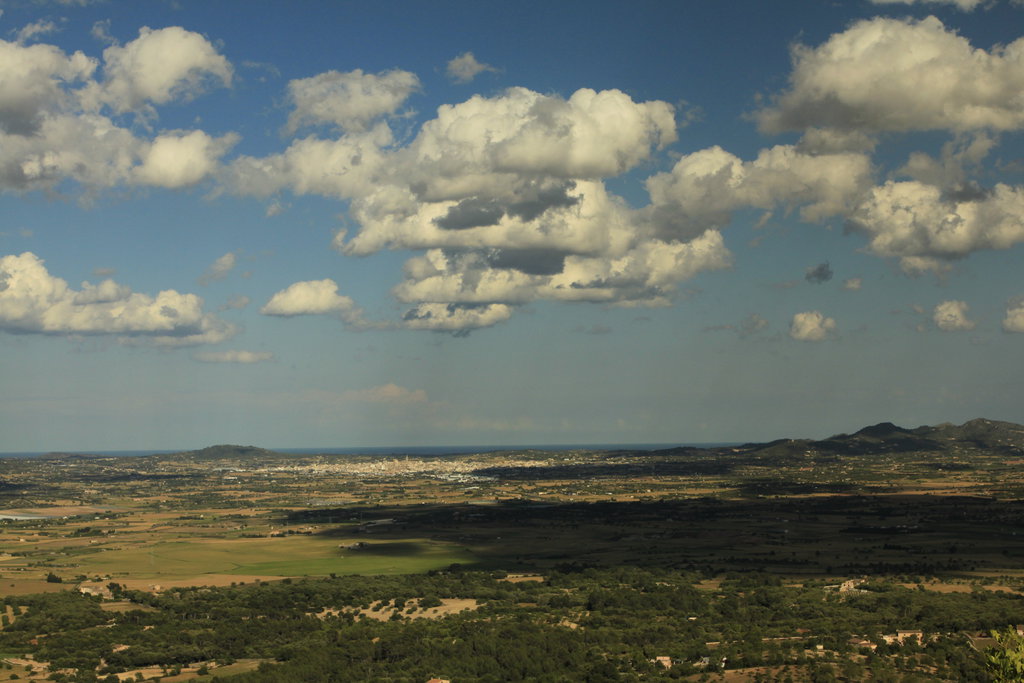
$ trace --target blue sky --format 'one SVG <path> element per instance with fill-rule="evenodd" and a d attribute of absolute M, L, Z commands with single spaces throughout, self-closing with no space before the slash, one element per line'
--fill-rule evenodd
<path fill-rule="evenodd" d="M 0 451 L 175 449 L 230 442 L 279 447 L 743 441 L 792 436 L 822 437 L 886 419 L 908 426 L 978 417 L 1023 421 L 1024 211 L 1024 4 L 1016 0 L 637 2 L 25 2 L 0 4 Z"/>

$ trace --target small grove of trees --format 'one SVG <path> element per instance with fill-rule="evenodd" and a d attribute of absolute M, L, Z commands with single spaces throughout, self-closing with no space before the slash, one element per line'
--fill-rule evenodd
<path fill-rule="evenodd" d="M 1012 626 L 1000 631 L 992 631 L 991 634 L 997 644 L 986 652 L 986 663 L 993 680 L 1000 682 L 1016 682 L 1024 680 L 1024 639 Z"/>

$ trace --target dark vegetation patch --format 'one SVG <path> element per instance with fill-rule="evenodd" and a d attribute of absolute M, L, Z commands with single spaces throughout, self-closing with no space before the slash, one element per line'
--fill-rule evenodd
<path fill-rule="evenodd" d="M 696 573 L 631 567 L 601 568 L 577 566 L 547 573 L 543 582 L 508 583 L 502 573 L 465 571 L 457 567 L 425 574 L 383 577 L 342 576 L 220 588 L 174 588 L 157 595 L 109 585 L 122 610 L 102 611 L 99 599 L 72 592 L 5 598 L 18 616 L 0 632 L 0 647 L 6 652 L 29 653 L 59 669 L 79 670 L 56 680 L 92 680 L 151 665 L 170 670 L 205 661 L 211 669 L 248 657 L 266 660 L 258 671 L 231 679 L 240 682 L 422 680 L 442 676 L 457 680 L 662 680 L 701 673 L 705 660 L 724 661 L 728 667 L 789 666 L 803 680 L 818 667 L 843 667 L 845 680 L 902 679 L 928 666 L 930 680 L 987 680 L 985 654 L 968 646 L 966 636 L 1012 623 L 1024 606 L 1021 596 L 993 592 L 943 593 L 910 589 L 879 579 L 842 594 L 822 581 L 787 587 L 775 576 L 758 571 L 728 573 L 711 591 L 697 588 L 704 577 Z M 410 618 L 414 613 L 445 598 L 476 599 L 481 608 L 433 620 Z M 887 643 L 884 637 L 910 625 L 928 635 L 924 642 Z M 382 620 L 359 616 L 365 609 L 384 610 L 392 617 Z M 652 661 L 657 655 L 672 658 L 671 673 Z M 850 641 L 869 643 L 874 651 Z"/>
<path fill-rule="evenodd" d="M 334 538 L 364 537 L 376 544 L 411 538 L 425 538 L 466 547 L 477 559 L 476 567 L 542 571 L 568 562 L 607 567 L 624 563 L 711 572 L 756 570 L 807 576 L 840 573 L 900 573 L 960 575 L 1024 562 L 1024 536 L 1016 533 L 1024 524 L 1024 503 L 975 496 L 831 495 L 810 484 L 813 494 L 723 500 L 711 497 L 646 501 L 606 501 L 546 504 L 521 499 L 490 504 L 443 504 L 352 507 L 295 511 L 278 520 L 287 525 L 326 525 L 315 533 Z M 901 544 L 886 543 L 890 536 L 900 536 Z"/>
<path fill-rule="evenodd" d="M 728 474 L 746 463 L 741 457 L 731 461 L 726 459 L 705 459 L 676 460 L 646 459 L 641 463 L 600 463 L 564 464 L 541 467 L 509 466 L 480 468 L 471 473 L 476 476 L 491 477 L 503 480 L 579 480 L 603 478 L 628 478 L 650 476 L 720 476 Z"/>
<path fill-rule="evenodd" d="M 857 484 L 845 482 L 800 482 L 770 478 L 764 478 L 744 481 L 737 485 L 737 489 L 747 495 L 784 495 L 788 496 L 827 493 L 850 493 L 871 490 L 877 491 L 883 487 L 863 487 Z"/>

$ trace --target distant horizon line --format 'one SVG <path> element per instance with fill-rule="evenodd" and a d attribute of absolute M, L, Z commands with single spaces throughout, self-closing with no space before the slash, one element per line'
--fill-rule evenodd
<path fill-rule="evenodd" d="M 218 446 L 254 447 L 285 454 L 306 455 L 324 454 L 351 455 L 385 455 L 390 454 L 443 455 L 448 454 L 459 455 L 499 451 L 528 449 L 553 451 L 578 449 L 601 450 L 656 450 L 681 447 L 702 448 L 728 447 L 759 443 L 763 444 L 786 439 L 807 439 L 808 437 L 784 437 L 764 439 L 755 439 L 697 442 L 699 441 L 581 443 L 577 442 L 529 444 L 479 444 L 457 445 L 393 446 L 266 447 L 253 444 L 235 444 L 219 443 L 188 449 L 56 449 L 33 451 L 12 451 L 0 452 L 0 458 L 25 458 L 53 454 L 100 456 L 129 456 L 160 455 L 191 452 Z M 915 428 L 901 427 L 892 422 L 887 421 L 871 424 L 861 429 L 890 425 L 900 429 L 909 430 L 947 425 L 964 427 L 977 422 L 1001 422 L 1024 427 L 1016 422 L 984 417 L 976 417 L 966 420 L 961 426 L 951 421 L 942 421 L 931 425 L 923 424 Z M 847 432 L 833 434 L 823 438 L 830 438 Z"/>
<path fill-rule="evenodd" d="M 217 446 L 231 446 L 260 448 L 269 451 L 292 455 L 336 454 L 341 455 L 378 455 L 395 454 L 424 455 L 467 454 L 511 450 L 567 450 L 580 449 L 603 450 L 656 450 L 683 447 L 705 448 L 733 446 L 748 442 L 731 441 L 727 442 L 671 442 L 620 443 L 559 443 L 537 444 L 487 444 L 408 446 L 344 446 L 322 447 L 268 447 L 251 444 L 214 444 L 197 448 L 179 449 L 104 449 L 94 450 L 64 449 L 37 451 L 12 451 L 0 452 L 0 458 L 27 458 L 54 454 L 122 457 L 171 454 L 193 452 Z"/>

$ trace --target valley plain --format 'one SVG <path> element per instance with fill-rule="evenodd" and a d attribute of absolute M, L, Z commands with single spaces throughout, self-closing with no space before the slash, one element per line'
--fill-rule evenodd
<path fill-rule="evenodd" d="M 1024 623 L 1024 427 L 977 419 L 964 425 L 903 429 L 887 423 L 821 441 L 795 440 L 706 449 L 684 448 L 650 451 L 511 451 L 441 456 L 289 455 L 252 447 L 220 446 L 180 454 L 117 458 L 61 454 L 0 461 L 0 507 L 9 518 L 0 523 L 0 588 L 9 609 L 0 636 L 11 672 L 35 680 L 209 679 L 236 676 L 240 680 L 424 680 L 436 674 L 456 680 L 574 680 L 585 669 L 591 680 L 723 677 L 738 680 L 858 680 L 869 670 L 879 680 L 963 680 L 964 675 L 989 675 L 985 660 L 989 631 Z M 337 620 L 337 641 L 372 643 L 350 662 L 348 678 L 299 677 L 298 668 L 317 659 L 297 656 L 309 641 L 254 633 L 250 644 L 210 646 L 144 642 L 146 629 L 214 629 L 210 611 L 176 612 L 170 602 L 215 594 L 257 610 L 230 616 L 232 625 L 268 617 L 249 602 L 254 591 L 269 591 L 301 621 L 319 632 Z M 556 630 L 566 653 L 540 669 L 465 670 L 466 656 L 421 661 L 424 656 L 380 652 L 382 638 L 409 638 L 416 631 L 516 624 L 523 642 Z M 114 640 L 99 647 L 107 656 L 66 655 L 81 632 L 43 616 L 82 609 L 87 629 L 101 629 Z M 846 613 L 866 600 L 884 601 L 864 609 L 872 618 Z"/>

